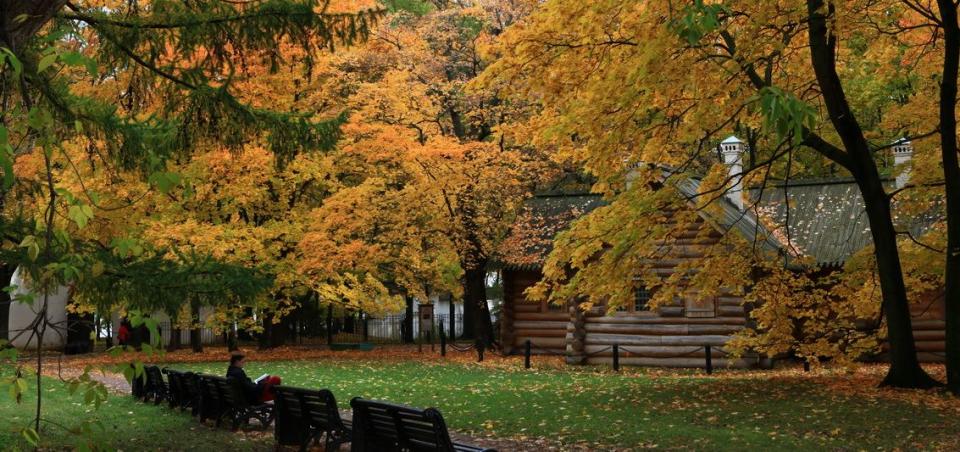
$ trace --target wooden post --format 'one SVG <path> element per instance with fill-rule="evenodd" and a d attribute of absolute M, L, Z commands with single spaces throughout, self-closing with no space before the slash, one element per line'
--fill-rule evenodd
<path fill-rule="evenodd" d="M 440 338 L 441 356 L 446 356 L 446 336 L 444 331 L 442 321 L 441 323 L 440 334 Z"/>
<path fill-rule="evenodd" d="M 810 370 L 810 362 L 804 358 L 803 365 L 804 372 L 809 372 Z"/>
<path fill-rule="evenodd" d="M 619 355 L 619 346 L 618 344 L 614 344 L 612 349 L 613 351 L 613 368 L 616 372 L 620 370 Z"/>
<path fill-rule="evenodd" d="M 326 321 L 327 336 L 328 346 L 333 344 L 333 336 L 334 338 L 333 329 L 333 305 L 329 303 L 327 312 Z"/>
<path fill-rule="evenodd" d="M 530 369 L 531 365 L 531 342 L 528 338 L 525 342 L 524 360 L 524 364 L 526 369 Z"/>
<path fill-rule="evenodd" d="M 708 375 L 712 374 L 713 370 L 712 355 L 711 345 L 704 345 L 705 351 L 706 371 Z"/>
<path fill-rule="evenodd" d="M 484 354 L 484 344 L 479 340 L 477 340 L 476 345 L 475 344 L 478 354 L 478 362 L 483 362 Z"/>

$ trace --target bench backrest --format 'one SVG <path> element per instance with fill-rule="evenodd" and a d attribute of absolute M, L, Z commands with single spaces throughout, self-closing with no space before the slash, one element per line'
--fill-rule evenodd
<path fill-rule="evenodd" d="M 393 451 L 431 451 L 454 452 L 454 447 L 445 423 L 439 411 L 433 408 L 420 409 L 389 403 L 355 398 L 350 401 L 353 409 L 353 434 L 352 451 L 357 452 L 386 450 Z"/>
<path fill-rule="evenodd" d="M 207 375 L 205 377 L 213 392 L 215 392 L 217 398 L 224 407 L 237 408 L 244 408 L 250 406 L 250 404 L 243 392 L 240 382 L 227 378 Z"/>
<path fill-rule="evenodd" d="M 314 426 L 326 430 L 338 430 L 344 428 L 338 409 L 336 400 L 332 392 L 326 389 L 315 390 L 285 386 L 273 386 L 277 401 L 278 416 L 286 416 L 290 418 L 302 419 Z"/>
<path fill-rule="evenodd" d="M 159 367 L 155 365 L 151 365 L 149 366 L 145 366 L 144 369 L 146 376 L 146 389 L 151 390 L 163 385 L 163 380 L 161 372 Z"/>
<path fill-rule="evenodd" d="M 167 376 L 170 408 L 182 406 L 186 403 L 186 398 L 183 386 L 183 373 L 172 369 L 164 368 L 163 371 Z"/>

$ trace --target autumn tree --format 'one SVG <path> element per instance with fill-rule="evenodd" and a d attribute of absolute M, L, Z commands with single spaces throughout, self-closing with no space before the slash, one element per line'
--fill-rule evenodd
<path fill-rule="evenodd" d="M 898 101 L 872 91 L 858 90 L 873 78 L 875 86 L 893 86 L 898 73 L 867 73 L 859 61 L 873 42 L 890 43 L 865 21 L 878 2 L 809 2 L 739 2 L 672 4 L 631 4 L 609 1 L 581 3 L 558 1 L 545 3 L 529 20 L 510 29 L 498 49 L 500 58 L 488 71 L 488 78 L 509 87 L 513 94 L 543 102 L 543 137 L 561 153 L 574 156 L 612 188 L 636 161 L 666 165 L 685 175 L 711 171 L 709 157 L 720 135 L 741 125 L 760 132 L 755 165 L 735 177 L 770 174 L 788 178 L 797 175 L 793 157 L 811 152 L 853 177 L 862 194 L 872 235 L 890 349 L 891 368 L 883 384 L 924 388 L 935 384 L 918 365 L 891 203 L 891 193 L 884 185 L 881 156 L 900 131 L 909 138 L 929 132 L 880 130 L 882 116 Z M 880 117 L 859 107 L 879 107 Z M 731 184 L 718 183 L 719 191 Z"/>
<path fill-rule="evenodd" d="M 520 147 L 496 127 L 523 110 L 518 104 L 508 105 L 484 93 L 465 91 L 465 84 L 484 67 L 478 49 L 529 9 L 527 2 L 482 2 L 467 6 L 452 4 L 398 8 L 372 34 L 366 45 L 340 55 L 339 73 L 331 74 L 350 95 L 351 119 L 344 129 L 340 159 L 355 162 L 352 170 L 342 175 L 346 191 L 335 196 L 343 201 L 366 199 L 371 210 L 402 205 L 406 210 L 377 214 L 354 215 L 353 221 L 382 225 L 372 230 L 366 225 L 347 226 L 317 217 L 317 233 L 333 238 L 335 229 L 362 232 L 362 242 L 394 257 L 420 248 L 424 257 L 410 259 L 449 265 L 441 256 L 457 255 L 456 264 L 463 270 L 464 325 L 466 337 L 477 337 L 487 345 L 492 339 L 492 327 L 487 306 L 486 283 L 487 265 L 499 240 L 505 236 L 519 203 L 535 182 L 540 154 Z M 421 294 L 424 290 L 394 270 L 372 273 L 385 284 L 409 294 Z M 389 236 L 395 230 L 407 231 L 408 237 L 395 243 L 403 246 L 385 246 L 371 231 Z M 443 289 L 447 284 L 430 277 L 432 289 Z M 385 258 L 381 253 L 365 254 L 376 261 Z M 445 251 L 427 251 L 426 242 Z M 435 275 L 450 275 L 449 270 L 426 272 Z M 386 262 L 401 262 L 391 256 Z M 381 196 L 390 203 L 376 201 Z"/>
<path fill-rule="evenodd" d="M 79 282 L 83 273 L 98 273 L 95 255 L 56 220 L 63 202 L 67 202 L 69 219 L 81 229 L 103 207 L 90 192 L 69 193 L 55 181 L 56 160 L 69 158 L 65 143 L 83 140 L 98 164 L 147 176 L 162 192 L 172 187 L 175 178 L 164 165 L 172 157 L 189 155 L 194 149 L 215 143 L 234 150 L 253 138 L 262 138 L 281 165 L 302 152 L 332 147 L 342 117 L 306 112 L 277 111 L 243 102 L 236 94 L 237 69 L 232 59 L 242 55 L 248 62 L 277 63 L 276 42 L 283 39 L 304 50 L 301 61 L 309 66 L 317 48 L 329 48 L 364 37 L 379 10 L 332 10 L 330 2 L 288 0 L 242 3 L 217 0 L 190 2 L 162 1 L 141 2 L 89 1 L 73 2 L 62 0 L 28 2 L 0 1 L 0 53 L 2 113 L 0 165 L 3 169 L 5 190 L 15 182 L 14 160 L 21 156 L 36 155 L 42 166 L 40 219 L 21 235 L 21 242 L 3 244 L 23 252 L 8 253 L 4 265 L 23 267 L 37 293 L 40 313 L 32 329 L 41 341 L 48 324 L 45 317 L 49 291 L 56 286 Z M 23 433 L 34 442 L 41 424 L 41 353 L 37 356 L 36 369 L 38 403 L 33 427 Z M 100 96 L 74 88 L 102 85 L 115 96 Z M 110 242 L 118 254 L 131 243 L 124 239 Z M 17 215 L 4 204 L 5 214 Z M 166 260 L 147 262 L 157 267 Z"/>

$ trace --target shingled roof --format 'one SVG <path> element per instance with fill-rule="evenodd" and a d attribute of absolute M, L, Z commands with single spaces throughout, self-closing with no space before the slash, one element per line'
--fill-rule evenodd
<path fill-rule="evenodd" d="M 759 199 L 759 208 L 762 222 L 770 226 L 783 247 L 791 255 L 811 256 L 820 266 L 840 266 L 854 253 L 872 244 L 872 236 L 861 193 L 855 182 L 848 178 L 798 180 L 764 188 L 762 192 L 758 189 L 752 190 L 752 196 Z M 935 207 L 922 215 L 897 217 L 894 205 L 894 223 L 898 230 L 908 230 L 917 237 L 940 219 L 941 211 Z"/>
<path fill-rule="evenodd" d="M 724 196 L 717 199 L 720 209 L 699 211 L 702 217 L 725 233 L 731 231 L 753 243 L 762 251 L 780 252 L 793 265 L 796 257 L 811 257 L 819 266 L 839 266 L 856 252 L 871 244 L 872 238 L 861 195 L 853 179 L 836 178 L 792 181 L 749 191 L 758 205 L 743 212 Z M 568 228 L 574 220 L 605 203 L 599 195 L 589 194 L 537 196 L 527 201 L 507 239 L 501 244 L 499 260 L 506 268 L 532 269 L 541 267 L 552 249 L 556 234 Z M 924 215 L 894 218 L 898 230 L 908 230 L 917 237 L 942 217 L 940 210 L 935 208 Z M 700 181 L 692 178 L 677 179 L 675 186 L 684 197 L 691 200 L 699 196 Z"/>
<path fill-rule="evenodd" d="M 506 268 L 523 269 L 538 268 L 542 266 L 553 247 L 553 241 L 557 233 L 568 228 L 574 220 L 604 204 L 601 196 L 594 194 L 562 194 L 535 196 L 526 201 L 509 235 L 500 246 L 499 260 Z"/>

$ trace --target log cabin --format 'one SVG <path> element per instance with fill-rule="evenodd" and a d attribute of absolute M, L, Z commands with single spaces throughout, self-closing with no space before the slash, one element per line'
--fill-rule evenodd
<path fill-rule="evenodd" d="M 727 356 L 722 347 L 751 321 L 742 298 L 724 290 L 710 302 L 683 299 L 651 310 L 646 306 L 652 295 L 643 287 L 635 288 L 634 303 L 610 313 L 602 303 L 584 312 L 572 304 L 562 306 L 529 300 L 524 291 L 542 278 L 543 267 L 557 233 L 568 228 L 573 221 L 605 203 L 599 195 L 583 193 L 536 196 L 528 200 L 500 251 L 504 294 L 500 324 L 503 353 L 520 353 L 529 339 L 534 354 L 563 354 L 568 364 L 610 364 L 613 344 L 619 345 L 621 365 L 677 367 L 702 367 L 705 361 L 706 345 L 710 345 L 713 365 L 745 368 L 770 364 L 769 360 L 749 354 L 735 360 Z M 728 233 L 738 233 L 787 258 L 799 250 L 811 267 L 794 266 L 798 272 L 815 268 L 822 273 L 840 269 L 847 258 L 871 243 L 870 231 L 859 190 L 852 179 L 842 178 L 791 181 L 760 189 L 747 190 L 746 197 L 734 176 L 734 183 L 727 195 L 716 200 L 720 209 L 698 210 L 698 219 L 677 240 L 677 245 L 714 244 Z M 934 296 L 921 303 L 912 303 L 914 332 L 921 361 L 942 361 L 944 348 L 943 298 Z M 729 167 L 731 176 L 742 174 L 741 160 L 746 144 L 732 136 L 720 144 L 722 159 Z M 893 148 L 896 165 L 908 165 L 912 152 L 909 142 L 900 142 Z M 688 199 L 698 196 L 699 180 L 689 179 L 676 184 L 679 192 Z M 910 218 L 907 228 L 919 235 L 936 220 L 934 215 L 927 218 Z M 679 259 L 673 256 L 653 265 L 659 276 L 671 276 Z M 789 227 L 791 252 L 785 250 L 783 238 L 778 239 L 777 229 Z M 892 184 L 903 187 L 910 171 L 904 171 Z M 762 208 L 743 209 L 745 197 Z M 752 212 L 761 212 L 758 220 Z"/>

